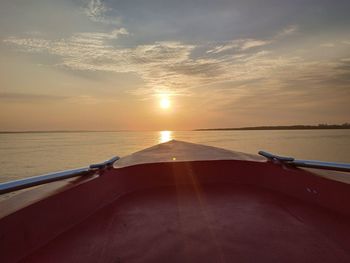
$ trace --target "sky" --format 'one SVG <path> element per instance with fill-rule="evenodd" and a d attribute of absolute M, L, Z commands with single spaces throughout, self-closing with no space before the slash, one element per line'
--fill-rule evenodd
<path fill-rule="evenodd" d="M 0 131 L 54 130 L 185 130 L 203 128 L 332 123 L 350 122 L 350 0 L 295 0 L 291 1 L 273 0 L 202 0 L 130 0 L 126 1 L 98 0 L 0 0 Z"/>

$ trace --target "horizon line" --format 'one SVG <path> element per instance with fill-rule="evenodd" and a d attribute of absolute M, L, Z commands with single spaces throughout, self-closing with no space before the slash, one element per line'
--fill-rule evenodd
<path fill-rule="evenodd" d="M 283 125 L 271 125 L 257 126 L 235 127 L 228 127 L 204 128 L 190 129 L 168 130 L 167 129 L 161 130 L 141 130 L 143 129 L 137 130 L 130 129 L 116 130 L 26 130 L 20 131 L 16 130 L 14 131 L 8 130 L 0 131 L 0 134 L 13 133 L 72 133 L 87 132 L 85 133 L 92 132 L 135 132 L 158 131 L 208 131 L 223 130 L 221 131 L 230 130 L 263 130 L 286 129 L 350 129 L 350 123 L 346 123 L 339 124 L 325 124 L 309 125 L 305 124 Z"/>

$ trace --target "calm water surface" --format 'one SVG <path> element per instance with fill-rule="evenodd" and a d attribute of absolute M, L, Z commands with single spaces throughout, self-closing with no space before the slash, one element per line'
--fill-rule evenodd
<path fill-rule="evenodd" d="M 98 132 L 64 133 L 24 133 L 0 134 L 0 181 L 6 181 L 61 170 L 80 167 L 108 159 L 114 155 L 124 156 L 152 145 L 174 139 L 210 145 L 248 153 L 255 153 L 263 149 L 277 154 L 291 156 L 302 159 L 313 159 L 327 161 L 350 162 L 350 130 L 301 130 L 299 131 L 181 131 L 141 132 Z"/>

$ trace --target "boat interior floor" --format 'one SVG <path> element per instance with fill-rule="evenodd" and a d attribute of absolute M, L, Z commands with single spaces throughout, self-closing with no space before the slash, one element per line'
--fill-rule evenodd
<path fill-rule="evenodd" d="M 127 194 L 118 198 L 81 222 L 58 236 L 23 260 L 21 262 L 111 262 L 115 263 L 122 262 L 333 262 L 350 262 L 350 230 L 349 223 L 345 217 L 280 193 L 252 186 L 219 184 L 210 186 L 196 185 L 155 188 L 142 190 Z"/>

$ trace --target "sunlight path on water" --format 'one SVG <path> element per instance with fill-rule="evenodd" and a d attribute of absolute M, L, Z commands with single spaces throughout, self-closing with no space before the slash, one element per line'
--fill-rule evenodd
<path fill-rule="evenodd" d="M 172 136 L 172 131 L 160 131 L 159 143 L 164 143 L 169 141 L 173 139 Z"/>

